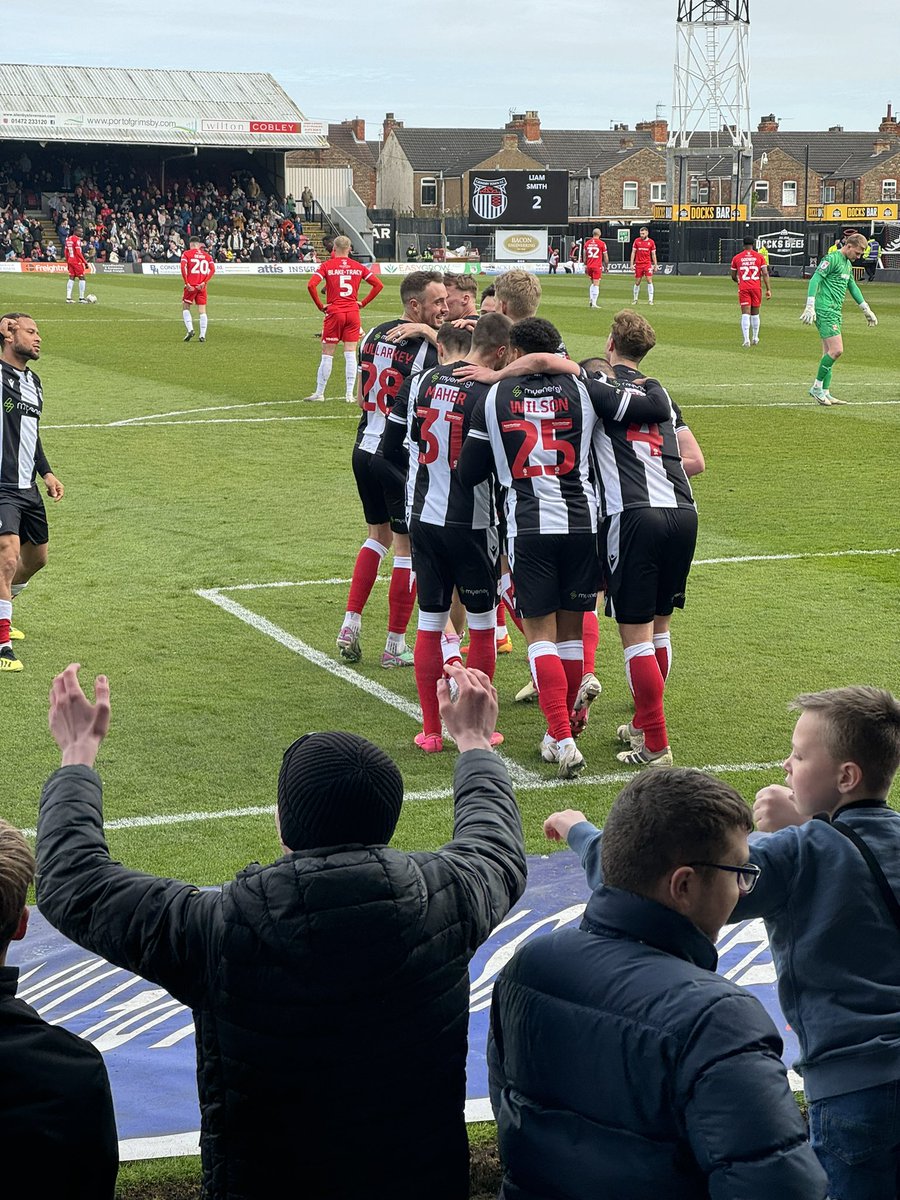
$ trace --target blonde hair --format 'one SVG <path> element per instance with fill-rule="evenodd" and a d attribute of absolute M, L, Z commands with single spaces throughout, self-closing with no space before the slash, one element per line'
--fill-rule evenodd
<path fill-rule="evenodd" d="M 351 249 L 352 244 L 350 238 L 344 235 L 340 235 L 334 239 L 333 248 L 336 253 L 341 256 L 346 256 Z"/>
<path fill-rule="evenodd" d="M 537 277 L 523 270 L 515 269 L 503 273 L 497 277 L 494 287 L 497 300 L 505 306 L 506 315 L 514 322 L 534 316 L 540 303 L 542 291 Z"/>
<path fill-rule="evenodd" d="M 849 235 L 845 238 L 843 244 L 846 245 L 855 245 L 864 249 L 868 244 L 868 239 L 862 234 L 857 232 Z"/>
<path fill-rule="evenodd" d="M 28 889 L 34 878 L 35 870 L 35 860 L 30 848 L 19 830 L 0 819 L 0 952 L 4 951 L 17 929 L 25 906 Z"/>

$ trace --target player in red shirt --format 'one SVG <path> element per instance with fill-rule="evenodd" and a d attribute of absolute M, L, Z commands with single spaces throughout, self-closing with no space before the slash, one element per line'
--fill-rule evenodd
<path fill-rule="evenodd" d="M 87 303 L 85 296 L 85 275 L 87 264 L 82 250 L 81 241 L 83 230 L 80 225 L 76 225 L 72 233 L 65 240 L 64 251 L 69 277 L 67 281 L 66 303 L 73 303 L 72 295 L 74 282 L 77 278 L 79 289 L 79 302 Z"/>
<path fill-rule="evenodd" d="M 194 331 L 191 308 L 195 303 L 199 311 L 199 342 L 204 343 L 206 339 L 207 323 L 207 283 L 215 274 L 215 263 L 204 247 L 202 239 L 198 236 L 190 237 L 189 249 L 181 255 L 181 271 L 184 282 L 183 299 L 183 319 L 187 331 L 183 340 L 187 342 L 193 338 Z"/>
<path fill-rule="evenodd" d="M 647 281 L 648 304 L 652 305 L 654 301 L 653 273 L 658 267 L 655 241 L 649 237 L 649 228 L 643 225 L 640 229 L 640 236 L 634 240 L 631 252 L 630 263 L 634 271 L 633 303 L 637 305 L 640 289 L 640 280 L 645 277 Z"/>
<path fill-rule="evenodd" d="M 765 281 L 766 299 L 771 298 L 768 269 L 764 258 L 756 249 L 756 239 L 749 234 L 743 238 L 743 250 L 731 260 L 731 277 L 738 285 L 738 297 L 741 310 L 741 327 L 744 347 L 758 344 L 760 320 L 759 313 L 761 301 L 761 281 Z"/>
<path fill-rule="evenodd" d="M 606 243 L 600 236 L 601 232 L 599 228 L 594 228 L 592 237 L 584 242 L 583 251 L 583 259 L 585 266 L 585 271 L 590 280 L 589 295 L 591 308 L 599 307 L 597 303 L 599 295 L 599 284 L 604 268 L 609 269 L 609 260 Z"/>
<path fill-rule="evenodd" d="M 335 239 L 331 258 L 319 266 L 308 282 L 308 290 L 315 304 L 325 315 L 322 334 L 322 356 L 318 370 L 315 391 L 304 399 L 311 401 L 322 401 L 327 383 L 331 374 L 336 345 L 343 341 L 345 363 L 346 399 L 349 404 L 355 402 L 354 390 L 357 372 L 356 350 L 361 336 L 360 311 L 380 294 L 384 283 L 369 267 L 349 257 L 352 241 L 342 234 Z M 364 281 L 370 285 L 370 291 L 361 303 L 358 298 L 359 286 Z M 319 289 L 324 281 L 326 291 L 325 304 L 322 304 Z"/>

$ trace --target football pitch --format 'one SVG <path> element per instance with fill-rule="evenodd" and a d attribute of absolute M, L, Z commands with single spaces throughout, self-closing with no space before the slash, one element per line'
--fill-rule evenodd
<path fill-rule="evenodd" d="M 271 816 L 282 751 L 302 732 L 340 727 L 373 738 L 400 763 L 408 793 L 395 844 L 403 848 L 435 848 L 450 836 L 453 750 L 427 758 L 412 745 L 419 723 L 413 673 L 379 667 L 386 622 L 387 583 L 377 584 L 363 621 L 363 663 L 349 668 L 334 649 L 354 558 L 366 533 L 349 464 L 358 410 L 344 402 L 340 354 L 326 404 L 303 404 L 315 381 L 320 323 L 301 278 L 217 277 L 211 287 L 208 343 L 183 343 L 178 279 L 98 276 L 90 282 L 97 306 L 65 306 L 65 278 L 3 276 L 4 308 L 32 313 L 44 339 L 38 371 L 44 383 L 43 445 L 67 495 L 51 512 L 51 561 L 15 605 L 14 624 L 27 633 L 16 647 L 26 670 L 0 679 L 6 757 L 0 814 L 24 829 L 34 829 L 41 784 L 59 760 L 45 723 L 51 676 L 72 660 L 83 663 L 82 680 L 110 675 L 113 725 L 99 759 L 112 854 L 132 866 L 208 885 L 279 853 Z M 845 308 L 845 350 L 831 387 L 850 407 L 821 409 L 807 395 L 821 351 L 817 334 L 799 323 L 807 285 L 774 278 L 774 299 L 763 305 L 760 346 L 742 349 L 734 284 L 729 279 L 658 277 L 655 307 L 638 306 L 655 326 L 659 343 L 645 367 L 667 385 L 704 449 L 708 470 L 693 483 L 700 514 L 699 543 L 685 610 L 673 620 L 674 665 L 665 700 L 676 763 L 720 772 L 749 799 L 763 783 L 778 781 L 793 722 L 785 707 L 795 693 L 856 682 L 900 689 L 900 476 L 899 289 L 882 283 L 862 288 L 881 323 L 870 331 L 851 301 Z M 615 761 L 615 727 L 631 714 L 618 639 L 613 623 L 602 619 L 598 671 L 604 688 L 581 744 L 588 768 L 578 783 L 561 783 L 536 752 L 544 728 L 536 705 L 512 704 L 529 675 L 523 640 L 513 629 L 514 652 L 497 663 L 502 749 L 516 783 L 530 854 L 548 851 L 540 823 L 555 808 L 576 807 L 601 820 L 629 771 Z M 602 282 L 600 311 L 589 311 L 584 278 L 545 278 L 541 313 L 558 325 L 574 358 L 601 352 L 612 313 L 631 303 L 631 280 L 611 275 Z M 371 324 L 399 315 L 398 281 L 392 278 L 365 314 Z"/>

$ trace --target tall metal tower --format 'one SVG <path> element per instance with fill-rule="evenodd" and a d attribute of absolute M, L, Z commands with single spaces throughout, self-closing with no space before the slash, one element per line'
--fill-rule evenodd
<path fill-rule="evenodd" d="M 669 202 L 681 205 L 691 198 L 686 193 L 690 173 L 727 175 L 729 161 L 732 179 L 731 203 L 745 202 L 752 183 L 752 147 L 750 121 L 749 68 L 749 0 L 678 0 L 672 121 L 668 143 L 667 172 Z M 707 170 L 703 169 L 702 159 L 707 159 Z"/>

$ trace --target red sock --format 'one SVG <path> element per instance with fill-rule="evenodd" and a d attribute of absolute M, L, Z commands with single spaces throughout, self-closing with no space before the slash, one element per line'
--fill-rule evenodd
<path fill-rule="evenodd" d="M 468 668 L 481 670 L 492 680 L 494 675 L 496 662 L 496 637 L 494 629 L 480 630 L 470 628 L 470 645 L 467 663 Z"/>
<path fill-rule="evenodd" d="M 0 621 L 0 645 L 10 643 L 11 620 L 4 619 Z"/>
<path fill-rule="evenodd" d="M 540 707 L 546 718 L 549 734 L 557 740 L 572 737 L 569 715 L 570 710 L 567 704 L 567 679 L 563 665 L 557 654 L 544 653 L 532 658 L 532 671 L 538 687 Z"/>
<path fill-rule="evenodd" d="M 630 680 L 635 702 L 635 726 L 643 730 L 646 749 L 655 752 L 663 749 L 669 744 L 663 705 L 664 683 L 655 654 L 645 654 L 629 659 Z"/>
<path fill-rule="evenodd" d="M 405 635 L 416 601 L 417 592 L 414 575 L 409 566 L 398 566 L 395 561 L 391 576 L 389 588 L 389 603 L 388 632 L 399 636 Z"/>
<path fill-rule="evenodd" d="M 414 649 L 414 669 L 417 688 L 423 715 L 423 728 L 426 735 L 441 734 L 441 722 L 436 691 L 436 686 L 443 673 L 444 666 L 441 645 L 441 633 L 418 629 Z"/>
<path fill-rule="evenodd" d="M 363 545 L 359 552 L 354 566 L 347 606 L 347 612 L 362 613 L 375 582 L 383 556 L 367 545 Z"/>
<path fill-rule="evenodd" d="M 509 617 L 519 631 L 524 637 L 524 631 L 522 622 L 507 598 L 504 596 L 502 600 L 502 604 L 505 608 Z"/>
<path fill-rule="evenodd" d="M 561 659 L 566 679 L 567 687 L 566 701 L 568 713 L 572 712 L 583 675 L 583 660 Z"/>
<path fill-rule="evenodd" d="M 596 611 L 585 613 L 583 627 L 584 662 L 583 673 L 596 674 L 596 657 L 599 640 L 599 623 Z"/>

